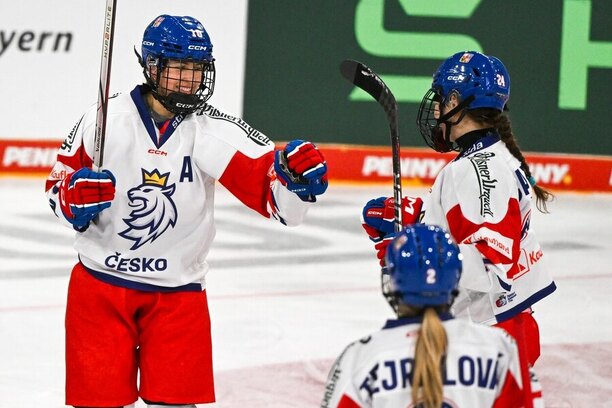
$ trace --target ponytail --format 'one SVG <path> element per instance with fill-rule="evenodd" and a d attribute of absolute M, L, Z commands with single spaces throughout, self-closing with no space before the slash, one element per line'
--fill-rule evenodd
<path fill-rule="evenodd" d="M 416 343 L 414 358 L 415 366 L 413 371 L 412 390 L 412 401 L 415 406 L 421 406 L 425 408 L 437 408 L 441 406 L 443 401 L 443 385 L 441 369 L 441 365 L 447 349 L 448 341 L 446 332 L 436 310 L 431 307 L 427 307 L 424 312 L 423 317 L 423 321 L 420 330 L 420 334 Z"/>
<path fill-rule="evenodd" d="M 497 131 L 511 154 L 520 162 L 520 166 L 527 178 L 533 190 L 536 197 L 536 206 L 539 211 L 543 213 L 548 213 L 547 202 L 554 200 L 554 195 L 540 186 L 536 184 L 535 180 L 532 175 L 529 167 L 518 145 L 517 140 L 513 132 L 510 119 L 505 113 L 490 109 L 476 109 L 468 111 L 468 115 L 474 120 L 478 122 L 492 125 Z"/>

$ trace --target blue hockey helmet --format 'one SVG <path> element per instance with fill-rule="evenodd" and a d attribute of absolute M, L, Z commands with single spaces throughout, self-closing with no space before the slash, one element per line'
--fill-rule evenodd
<path fill-rule="evenodd" d="M 457 245 L 448 233 L 438 226 L 415 224 L 407 227 L 396 236 L 387 248 L 386 259 L 386 272 L 389 276 L 388 283 L 383 289 L 384 295 L 396 312 L 398 303 L 419 307 L 451 305 L 458 292 L 458 284 L 462 269 L 462 256 Z"/>
<path fill-rule="evenodd" d="M 509 75 L 504 65 L 498 58 L 473 51 L 458 52 L 442 63 L 433 76 L 432 87 L 444 101 L 455 91 L 461 101 L 472 99 L 465 107 L 469 110 L 488 107 L 502 112 L 510 96 L 510 80 Z"/>
<path fill-rule="evenodd" d="M 152 89 L 153 95 L 170 111 L 176 113 L 191 113 L 201 106 L 211 97 L 214 90 L 215 74 L 214 60 L 212 52 L 213 46 L 209 36 L 204 27 L 197 19 L 187 16 L 180 16 L 160 15 L 151 22 L 144 31 L 139 60 L 144 69 L 144 74 L 148 84 Z M 176 60 L 179 64 L 192 63 L 195 68 L 182 68 L 196 71 L 184 76 L 198 79 L 197 90 L 189 94 L 164 89 L 162 81 L 162 70 L 168 66 L 168 60 Z"/>
<path fill-rule="evenodd" d="M 467 110 L 486 108 L 503 112 L 510 95 L 510 80 L 508 72 L 503 64 L 498 58 L 473 51 L 463 51 L 455 54 L 444 61 L 438 68 L 433 76 L 432 88 L 425 94 L 422 100 L 417 117 L 417 125 L 426 143 L 435 150 L 441 152 L 446 152 L 454 149 L 453 144 L 450 140 L 450 128 L 461 121 L 465 115 Z M 443 114 L 439 112 L 439 106 L 445 104 L 453 93 L 457 98 L 459 102 L 455 108 Z M 459 119 L 454 122 L 449 121 L 453 116 L 461 111 Z M 446 133 L 442 132 L 441 126 L 444 122 Z"/>
<path fill-rule="evenodd" d="M 199 21 L 192 17 L 186 16 L 179 16 L 161 15 L 148 25 L 144 32 L 142 43 L 142 57 L 145 62 L 150 59 L 154 59 L 159 58 L 184 60 L 188 59 L 196 61 L 206 61 L 213 62 L 213 57 L 212 53 L 213 47 L 210 38 L 204 27 Z"/>

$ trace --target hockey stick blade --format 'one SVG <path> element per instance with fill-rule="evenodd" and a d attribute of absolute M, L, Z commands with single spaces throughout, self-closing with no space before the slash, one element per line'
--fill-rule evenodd
<path fill-rule="evenodd" d="M 340 66 L 340 71 L 343 77 L 356 86 L 363 90 L 380 103 L 388 116 L 397 109 L 397 104 L 394 96 L 388 87 L 375 72 L 364 64 L 354 60 L 347 59 L 342 62 Z"/>
<path fill-rule="evenodd" d="M 401 205 L 402 200 L 401 177 L 400 150 L 400 141 L 398 121 L 397 102 L 392 92 L 380 77 L 371 69 L 364 64 L 354 60 L 346 59 L 340 65 L 340 71 L 343 77 L 356 86 L 363 90 L 375 99 L 382 107 L 386 113 L 389 126 L 392 151 L 394 202 L 394 228 L 396 232 L 400 232 L 402 228 Z"/>

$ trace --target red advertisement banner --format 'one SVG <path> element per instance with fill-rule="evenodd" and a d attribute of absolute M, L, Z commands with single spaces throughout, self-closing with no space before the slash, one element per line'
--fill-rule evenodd
<path fill-rule="evenodd" d="M 526 153 L 525 157 L 530 166 L 532 174 L 538 183 L 545 187 L 557 190 L 592 192 L 612 192 L 612 157 L 583 155 Z M 392 160 L 390 148 L 382 147 L 324 144 L 319 144 L 319 148 L 324 152 L 329 168 L 329 176 L 331 180 L 339 182 L 378 183 L 392 183 Z M 60 142 L 55 140 L 0 140 L 0 176 L 34 176 L 49 173 L 54 162 Z M 455 153 L 439 154 L 429 149 L 405 148 L 401 154 L 402 179 L 405 184 L 431 185 L 439 171 L 451 160 L 455 157 Z"/>
<path fill-rule="evenodd" d="M 55 140 L 0 140 L 0 176 L 23 175 L 21 176 L 48 174 L 55 160 L 61 141 Z"/>
<path fill-rule="evenodd" d="M 600 156 L 557 154 L 525 153 L 525 157 L 530 167 L 533 176 L 539 184 L 550 189 L 591 192 L 612 192 L 612 156 Z M 324 153 L 329 166 L 329 175 L 332 180 L 352 182 L 385 182 L 392 183 L 392 159 L 390 147 L 353 146 L 343 145 L 319 145 Z M 439 171 L 456 156 L 456 153 L 441 154 L 426 148 L 406 148 L 401 151 L 401 161 L 402 179 L 404 183 L 424 185 L 431 185 Z"/>

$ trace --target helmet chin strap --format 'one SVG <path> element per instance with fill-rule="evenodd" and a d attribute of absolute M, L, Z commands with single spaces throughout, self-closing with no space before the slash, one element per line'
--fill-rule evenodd
<path fill-rule="evenodd" d="M 476 98 L 472 95 L 459 103 L 458 105 L 442 116 L 437 121 L 437 125 L 433 131 L 440 134 L 442 131 L 440 126 L 443 122 L 445 125 L 445 130 L 444 134 L 437 138 L 441 144 L 440 148 L 442 152 L 447 152 L 453 150 L 453 143 L 450 139 L 451 131 L 451 127 L 461 122 L 467 113 L 466 107 Z M 462 112 L 456 121 L 452 122 L 448 120 L 460 111 Z"/>
<path fill-rule="evenodd" d="M 196 95 L 189 95 L 180 93 L 172 92 L 168 93 L 168 95 L 163 98 L 160 97 L 157 92 L 154 92 L 154 97 L 159 100 L 166 109 L 176 114 L 189 113 L 193 112 L 197 107 L 199 99 Z"/>

